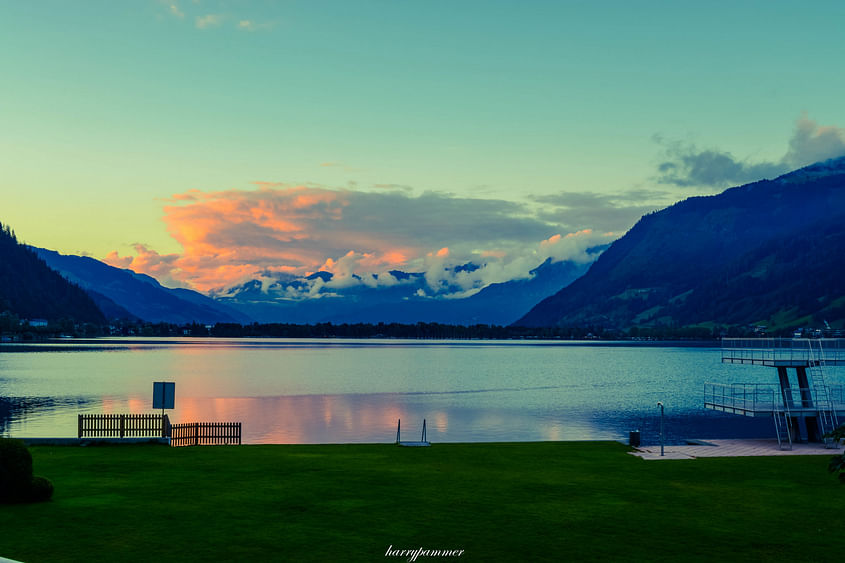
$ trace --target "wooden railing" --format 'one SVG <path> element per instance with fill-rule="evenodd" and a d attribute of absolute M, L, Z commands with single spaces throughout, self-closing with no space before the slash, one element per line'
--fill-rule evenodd
<path fill-rule="evenodd" d="M 167 415 L 151 414 L 78 414 L 78 438 L 135 437 L 150 437 L 171 438 L 171 446 L 235 444 L 241 444 L 242 427 L 240 422 L 193 423 L 171 424 Z"/>
<path fill-rule="evenodd" d="M 171 425 L 171 446 L 210 445 L 233 444 L 241 444 L 241 423 L 196 423 L 175 424 Z"/>
<path fill-rule="evenodd" d="M 170 423 L 167 415 L 153 414 L 78 414 L 78 438 L 89 437 L 159 437 L 164 438 L 170 435 Z"/>

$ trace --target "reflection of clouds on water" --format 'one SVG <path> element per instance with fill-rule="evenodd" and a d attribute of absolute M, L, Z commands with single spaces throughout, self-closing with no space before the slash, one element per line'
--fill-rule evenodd
<path fill-rule="evenodd" d="M 434 429 L 438 432 L 442 433 L 446 433 L 448 426 L 448 414 L 444 412 L 439 412 L 434 415 L 432 420 Z"/>
<path fill-rule="evenodd" d="M 406 394 L 377 393 L 373 394 L 277 396 L 271 397 L 180 397 L 176 409 L 167 411 L 172 423 L 242 421 L 244 443 L 388 443 L 395 439 L 397 420 L 402 419 L 402 439 L 415 441 L 420 435 L 423 419 L 427 421 L 428 439 L 433 442 L 582 440 L 587 439 L 623 439 L 632 430 L 641 430 L 643 443 L 652 444 L 659 441 L 659 420 L 653 408 L 612 412 L 596 411 L 588 407 L 553 407 L 538 404 L 535 409 L 496 407 L 486 403 L 471 405 L 456 403 L 445 394 L 410 393 Z M 99 400 L 34 398 L 0 399 L 0 431 L 20 436 L 75 436 L 77 413 L 151 413 L 149 397 L 126 397 L 105 397 Z M 679 443 L 686 438 L 765 437 L 770 435 L 769 420 L 748 419 L 710 412 L 684 410 L 667 412 L 665 427 L 667 443 Z M 439 397 L 441 401 L 432 401 L 432 395 Z"/>
<path fill-rule="evenodd" d="M 641 428 L 645 436 L 651 427 L 642 423 L 649 415 L 643 412 L 633 412 L 598 415 L 587 409 L 532 411 L 516 408 L 492 408 L 488 406 L 462 406 L 449 403 L 435 405 L 421 399 L 419 394 L 373 394 L 369 395 L 323 395 L 215 399 L 197 398 L 183 399 L 170 418 L 175 422 L 204 421 L 243 421 L 244 441 L 248 443 L 312 443 L 389 442 L 394 439 L 397 421 L 402 419 L 402 439 L 416 439 L 426 418 L 429 440 L 434 442 L 620 439 L 630 430 Z M 667 419 L 667 436 L 671 422 L 675 433 L 693 428 L 705 432 L 711 419 L 708 413 L 690 423 L 685 417 Z M 700 437 L 702 432 L 686 433 L 681 437 Z M 725 429 L 717 427 L 718 433 L 707 437 L 719 437 Z"/>
<path fill-rule="evenodd" d="M 152 380 L 176 382 L 176 409 L 167 412 L 173 422 L 242 421 L 246 443 L 294 443 L 393 442 L 400 417 L 403 439 L 418 440 L 424 418 L 432 442 L 626 439 L 630 430 L 641 430 L 644 443 L 655 443 L 658 435 L 657 400 L 666 404 L 666 430 L 668 439 L 773 436 L 770 419 L 748 419 L 703 410 L 701 392 L 705 381 L 728 382 L 738 379 L 772 383 L 772 368 L 724 366 L 717 349 L 602 347 L 543 344 L 412 341 L 262 341 L 122 339 L 85 342 L 80 346 L 50 345 L 48 353 L 3 353 L 2 362 L 0 429 L 17 436 L 76 436 L 77 413 L 151 413 Z"/>
<path fill-rule="evenodd" d="M 243 421 L 244 441 L 248 443 L 383 442 L 389 441 L 394 433 L 397 419 L 409 417 L 409 412 L 398 405 L 365 399 L 355 396 L 312 395 L 308 396 L 210 399 L 202 398 L 183 398 L 170 418 L 175 422 L 202 421 Z"/>
<path fill-rule="evenodd" d="M 0 397 L 0 435 L 7 436 L 53 436 L 57 434 L 50 430 L 55 424 L 57 418 L 65 416 L 64 412 L 73 412 L 88 405 L 90 401 L 85 398 L 18 397 Z M 72 425 L 75 434 L 76 421 L 74 417 Z"/>

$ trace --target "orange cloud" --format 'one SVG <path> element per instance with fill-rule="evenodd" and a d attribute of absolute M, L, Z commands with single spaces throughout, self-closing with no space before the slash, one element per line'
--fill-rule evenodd
<path fill-rule="evenodd" d="M 334 271 L 339 267 L 332 257 L 339 255 L 339 244 L 348 245 L 346 254 L 355 257 L 344 261 L 343 268 L 365 269 L 381 266 L 402 266 L 415 249 L 399 248 L 363 229 L 341 230 L 342 237 L 338 239 L 325 232 L 325 225 L 343 220 L 344 208 L 349 205 L 349 192 L 299 186 L 290 188 L 279 184 L 258 183 L 258 190 L 206 192 L 195 190 L 173 195 L 164 209 L 164 220 L 169 233 L 183 247 L 183 253 L 163 256 L 141 244 L 135 244 L 135 256 L 121 256 L 115 251 L 107 255 L 105 261 L 111 265 L 149 274 L 169 286 L 188 286 L 203 291 L 222 288 L 260 277 L 267 272 L 305 273 L 319 269 Z"/>
<path fill-rule="evenodd" d="M 181 259 L 180 255 L 176 254 L 162 255 L 142 244 L 136 243 L 133 247 L 135 251 L 135 256 L 120 257 L 115 251 L 108 254 L 103 261 L 115 267 L 128 269 L 154 277 L 162 284 L 172 287 L 186 287 L 185 281 L 179 278 L 179 263 Z"/>
<path fill-rule="evenodd" d="M 527 214 L 525 205 L 501 200 L 470 199 L 429 192 L 415 196 L 399 191 L 362 191 L 311 186 L 295 186 L 272 182 L 255 182 L 255 189 L 212 191 L 189 190 L 166 199 L 163 219 L 169 233 L 182 248 L 182 253 L 162 255 L 142 244 L 134 245 L 134 255 L 122 256 L 113 251 L 104 260 L 110 264 L 151 275 L 167 286 L 184 286 L 207 292 L 222 290 L 256 278 L 267 288 L 283 274 L 305 276 L 322 269 L 335 275 L 329 280 L 313 281 L 313 285 L 330 289 L 353 284 L 384 285 L 402 281 L 386 274 L 392 269 L 424 273 L 434 288 L 478 288 L 488 283 L 526 275 L 545 259 L 537 254 L 537 240 L 542 240 L 541 253 L 557 258 L 580 251 L 595 238 L 588 231 L 549 237 L 550 225 Z M 472 273 L 451 267 L 471 260 L 486 267 Z M 486 266 L 505 262 L 511 266 L 490 268 Z M 526 264 L 514 261 L 524 255 Z M 311 285 L 303 291 L 313 293 Z M 482 248 L 497 250 L 482 253 Z"/>

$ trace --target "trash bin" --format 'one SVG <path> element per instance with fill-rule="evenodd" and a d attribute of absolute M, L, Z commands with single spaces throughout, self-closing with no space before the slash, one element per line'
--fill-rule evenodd
<path fill-rule="evenodd" d="M 639 447 L 641 442 L 640 437 L 640 430 L 629 431 L 629 445 L 632 447 Z"/>

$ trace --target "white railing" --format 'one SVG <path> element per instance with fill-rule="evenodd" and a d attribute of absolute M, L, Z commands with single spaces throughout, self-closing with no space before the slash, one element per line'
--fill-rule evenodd
<path fill-rule="evenodd" d="M 788 388 L 782 391 L 778 384 L 740 383 L 725 384 L 713 383 L 704 383 L 704 400 L 705 408 L 729 409 L 734 411 L 753 412 L 768 412 L 788 410 L 797 411 L 804 409 L 817 410 L 819 406 L 816 401 L 816 397 L 823 396 L 818 387 L 812 390 L 805 388 Z M 845 410 L 845 386 L 841 385 L 826 386 L 833 410 Z"/>
<path fill-rule="evenodd" d="M 820 343 L 824 351 L 824 362 L 829 363 L 845 363 L 845 339 L 831 338 L 814 339 L 798 338 L 794 339 L 780 338 L 722 338 L 722 361 L 764 362 L 768 363 L 781 362 L 804 362 L 809 363 L 817 358 Z"/>
<path fill-rule="evenodd" d="M 716 407 L 748 412 L 767 411 L 774 411 L 778 404 L 775 399 L 779 393 L 776 385 L 751 383 L 735 383 L 729 384 L 705 383 L 704 390 L 704 399 L 705 407 Z"/>
<path fill-rule="evenodd" d="M 835 407 L 841 408 L 845 408 L 845 385 L 827 385 L 831 402 Z"/>

